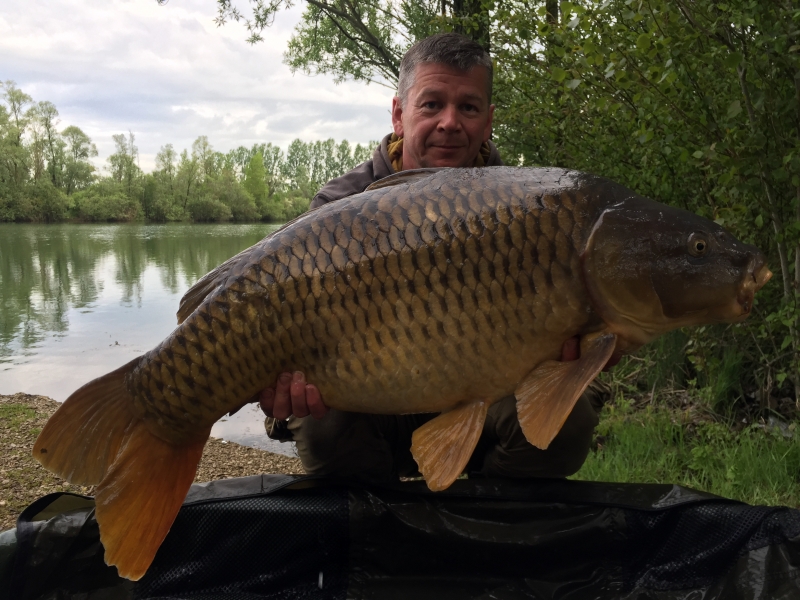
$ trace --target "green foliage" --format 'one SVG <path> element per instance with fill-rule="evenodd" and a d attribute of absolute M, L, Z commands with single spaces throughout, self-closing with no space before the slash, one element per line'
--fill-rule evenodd
<path fill-rule="evenodd" d="M 255 152 L 250 160 L 244 173 L 243 187 L 250 195 L 253 199 L 259 211 L 262 215 L 267 214 L 268 209 L 267 204 L 269 196 L 269 189 L 267 184 L 266 171 L 264 163 L 264 155 L 260 152 Z"/>
<path fill-rule="evenodd" d="M 139 217 L 141 205 L 135 198 L 130 198 L 126 193 L 126 186 L 124 182 L 109 179 L 101 181 L 89 188 L 71 195 L 74 204 L 73 211 L 78 219 L 91 222 L 117 222 L 134 221 Z"/>
<path fill-rule="evenodd" d="M 62 221 L 66 218 L 68 210 L 68 199 L 65 193 L 53 185 L 50 180 L 46 178 L 42 178 L 27 187 L 29 198 L 27 213 L 31 221 L 50 223 Z"/>
<path fill-rule="evenodd" d="M 232 211 L 228 206 L 219 200 L 208 196 L 202 196 L 189 202 L 187 209 L 193 221 L 198 222 L 222 222 L 231 220 L 232 216 Z"/>
<path fill-rule="evenodd" d="M 623 400 L 605 408 L 598 431 L 602 446 L 589 457 L 574 479 L 644 483 L 671 482 L 753 504 L 800 506 L 800 487 L 797 476 L 800 465 L 800 439 L 793 424 L 784 429 L 753 424 L 738 432 L 719 422 L 698 422 L 697 418 L 663 408 L 649 408 L 635 411 Z"/>
<path fill-rule="evenodd" d="M 64 192 L 55 187 L 48 178 L 40 178 L 39 180 L 27 183 L 13 190 L 4 197 L 0 197 L 0 221 L 33 222 L 41 222 L 50 223 L 64 220 L 68 216 L 69 201 Z"/>
<path fill-rule="evenodd" d="M 235 221 L 254 221 L 260 219 L 261 213 L 255 202 L 253 197 L 249 191 L 238 182 L 231 171 L 225 171 L 219 178 L 209 184 L 209 191 L 213 197 L 217 198 L 230 209 L 231 219 Z"/>
<path fill-rule="evenodd" d="M 64 191 L 68 194 L 87 187 L 94 181 L 94 166 L 87 161 L 98 154 L 95 146 L 89 137 L 79 128 L 75 126 L 69 126 L 61 132 L 65 147 L 64 163 L 62 169 L 62 179 Z"/>
<path fill-rule="evenodd" d="M 499 3 L 493 33 L 498 69 L 496 83 L 496 131 L 501 152 L 521 164 L 557 165 L 598 173 L 627 185 L 637 192 L 716 220 L 740 238 L 765 250 L 777 279 L 759 293 L 757 310 L 747 323 L 729 328 L 708 328 L 691 331 L 690 353 L 681 368 L 690 375 L 686 381 L 702 390 L 710 405 L 721 411 L 753 391 L 798 395 L 800 348 L 797 325 L 800 240 L 800 109 L 797 100 L 800 54 L 794 40 L 800 8 L 785 3 L 741 1 L 722 4 L 709 2 L 612 0 L 561 3 L 559 19 L 548 18 L 543 4 L 533 11 L 529 2 Z M 637 379 L 636 386 L 654 385 L 645 378 Z"/>

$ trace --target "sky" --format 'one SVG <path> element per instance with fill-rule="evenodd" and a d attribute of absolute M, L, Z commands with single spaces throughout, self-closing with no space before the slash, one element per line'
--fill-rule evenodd
<path fill-rule="evenodd" d="M 292 74 L 281 58 L 305 3 L 280 13 L 260 44 L 248 45 L 246 29 L 236 22 L 216 27 L 216 0 L 170 0 L 162 7 L 154 0 L 10 0 L 0 3 L 0 81 L 12 80 L 35 101 L 50 100 L 59 111 L 60 128 L 75 124 L 90 136 L 100 152 L 94 163 L 103 168 L 114 149 L 112 134 L 133 132 L 140 155 L 140 165 L 146 172 L 153 169 L 156 152 L 164 145 L 171 142 L 177 151 L 188 148 L 199 135 L 206 135 L 215 150 L 223 151 L 267 141 L 285 148 L 296 137 L 306 142 L 330 138 L 360 143 L 379 139 L 390 131 L 391 89 L 352 81 L 335 86 L 332 77 Z M 234 3 L 245 10 L 248 2 L 240 0 Z"/>

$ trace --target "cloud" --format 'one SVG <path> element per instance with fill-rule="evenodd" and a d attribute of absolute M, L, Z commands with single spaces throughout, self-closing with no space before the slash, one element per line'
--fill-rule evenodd
<path fill-rule="evenodd" d="M 155 0 L 30 0 L 0 4 L 0 80 L 12 79 L 36 101 L 49 100 L 60 110 L 61 126 L 77 125 L 93 138 L 99 149 L 98 165 L 113 151 L 112 134 L 133 131 L 145 171 L 152 169 L 155 155 L 161 146 L 170 142 L 178 149 L 189 148 L 196 137 L 206 134 L 215 149 L 222 151 L 259 142 L 271 142 L 285 148 L 295 137 L 308 141 L 332 137 L 362 143 L 378 139 L 390 130 L 391 91 L 380 86 L 349 82 L 336 86 L 329 77 L 292 74 L 281 58 L 303 5 L 279 14 L 260 45 L 247 45 L 245 28 L 234 22 L 219 28 L 213 21 L 217 8 L 214 0 L 174 0 L 160 7 Z"/>

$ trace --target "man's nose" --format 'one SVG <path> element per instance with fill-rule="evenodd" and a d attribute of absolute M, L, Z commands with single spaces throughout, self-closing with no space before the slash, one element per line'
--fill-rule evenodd
<path fill-rule="evenodd" d="M 462 129 L 457 106 L 448 104 L 444 108 L 440 114 L 440 117 L 438 127 L 441 130 L 450 132 Z"/>

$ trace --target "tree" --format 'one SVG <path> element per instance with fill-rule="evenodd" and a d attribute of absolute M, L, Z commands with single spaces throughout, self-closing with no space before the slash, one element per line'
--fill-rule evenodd
<path fill-rule="evenodd" d="M 3 91 L 2 97 L 7 107 L 3 139 L 3 156 L 9 178 L 14 188 L 19 189 L 28 178 L 29 174 L 28 164 L 29 156 L 27 149 L 23 147 L 22 140 L 28 125 L 28 119 L 27 106 L 32 103 L 32 98 L 20 90 L 13 81 L 8 80 L 0 85 Z"/>
<path fill-rule="evenodd" d="M 282 150 L 278 147 L 270 143 L 262 144 L 261 153 L 262 153 L 269 195 L 271 196 L 283 187 L 283 183 L 281 176 L 285 156 Z"/>
<path fill-rule="evenodd" d="M 129 198 L 139 195 L 138 180 L 141 175 L 141 170 L 138 165 L 138 149 L 134 144 L 135 138 L 130 130 L 127 137 L 123 134 L 116 134 L 111 137 L 114 141 L 116 150 L 108 159 L 110 167 L 112 180 L 122 184 Z"/>
<path fill-rule="evenodd" d="M 185 211 L 193 194 L 197 196 L 198 187 L 199 162 L 194 154 L 190 155 L 186 150 L 182 150 L 177 167 L 176 177 L 175 196 L 176 200 L 181 199 L 181 210 Z"/>
<path fill-rule="evenodd" d="M 290 143 L 283 166 L 283 170 L 282 175 L 288 186 L 295 189 L 306 188 L 311 184 L 312 166 L 312 157 L 309 146 L 300 139 L 295 139 Z"/>
<path fill-rule="evenodd" d="M 39 117 L 39 107 L 37 103 L 30 107 L 26 113 L 26 118 L 28 125 L 27 132 L 30 138 L 30 142 L 28 148 L 30 159 L 30 168 L 32 171 L 32 178 L 34 182 L 39 180 L 44 174 L 46 170 L 46 135 L 43 121 Z"/>
<path fill-rule="evenodd" d="M 266 173 L 262 153 L 258 152 L 252 156 L 244 173 L 243 188 L 251 195 L 262 214 L 264 214 L 268 197 L 268 190 L 266 182 Z"/>
<path fill-rule="evenodd" d="M 176 175 L 176 164 L 178 157 L 172 144 L 163 145 L 156 156 L 155 163 L 157 172 L 161 177 L 169 189 L 170 194 L 174 194 L 174 183 Z"/>
<path fill-rule="evenodd" d="M 94 178 L 94 166 L 90 163 L 89 159 L 98 155 L 96 147 L 89 137 L 78 126 L 69 126 L 60 133 L 66 145 L 65 160 L 63 176 L 63 189 L 68 195 L 91 184 Z"/>
<path fill-rule="evenodd" d="M 197 175 L 201 184 L 206 182 L 209 178 L 213 178 L 217 172 L 216 157 L 213 148 L 209 142 L 207 136 L 200 136 L 192 143 L 192 156 L 197 161 L 198 169 Z"/>
<path fill-rule="evenodd" d="M 29 151 L 23 145 L 21 141 L 27 123 L 21 113 L 26 103 L 30 102 L 30 97 L 23 94 L 14 86 L 13 82 L 0 83 L 3 92 L 2 97 L 3 102 L 0 106 L 0 221 L 12 221 L 16 219 L 19 212 L 23 188 L 29 177 L 28 171 Z"/>
<path fill-rule="evenodd" d="M 359 2 L 343 0 L 307 0 L 302 19 L 290 40 L 284 60 L 292 69 L 311 74 L 330 74 L 337 83 L 349 78 L 394 88 L 399 74 L 399 65 L 404 52 L 416 41 L 440 31 L 457 31 L 476 40 L 489 51 L 492 25 L 491 15 L 494 2 L 490 0 L 424 0 L 410 1 L 370 0 Z M 262 31 L 271 25 L 278 11 L 293 5 L 291 0 L 251 0 L 252 15 L 246 16 L 228 0 L 217 0 L 218 14 L 216 21 L 220 26 L 230 20 L 242 21 L 250 32 L 249 43 L 263 41 Z"/>
<path fill-rule="evenodd" d="M 57 109 L 53 103 L 47 101 L 37 103 L 36 116 L 40 123 L 43 135 L 43 139 L 45 158 L 47 162 L 47 169 L 50 175 L 51 181 L 54 186 L 60 186 L 62 173 L 64 166 L 64 142 L 61 138 L 57 128 L 59 122 Z"/>

